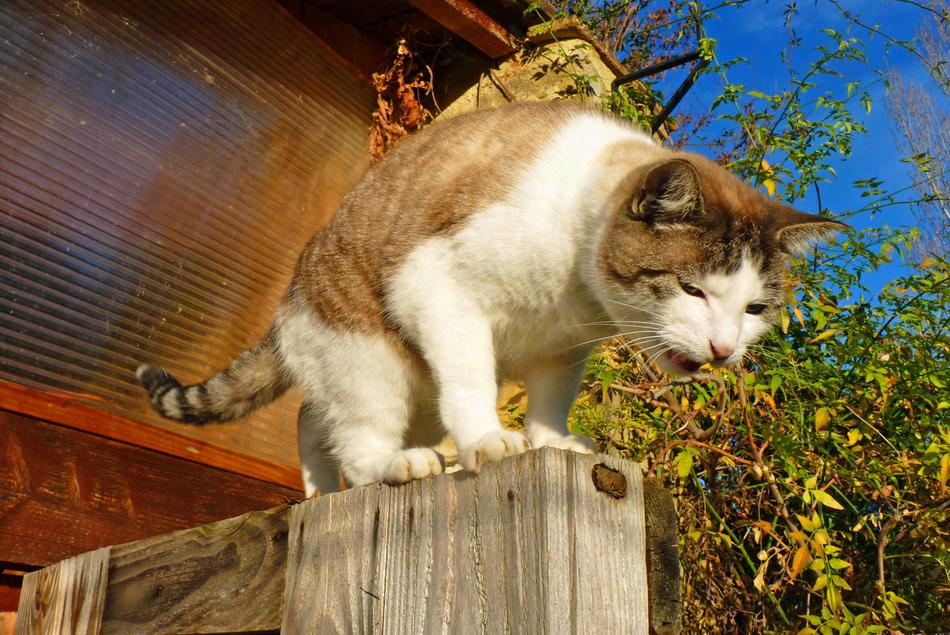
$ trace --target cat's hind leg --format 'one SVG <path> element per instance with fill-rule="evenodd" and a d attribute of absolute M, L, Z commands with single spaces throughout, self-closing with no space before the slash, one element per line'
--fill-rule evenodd
<path fill-rule="evenodd" d="M 588 438 L 568 433 L 567 422 L 569 411 L 576 397 L 585 368 L 589 349 L 576 351 L 572 354 L 534 361 L 523 375 L 528 397 L 528 406 L 525 418 L 525 433 L 534 447 L 548 446 L 590 454 L 594 448 L 593 443 Z"/>
<path fill-rule="evenodd" d="M 339 491 L 341 483 L 340 466 L 330 447 L 327 434 L 324 427 L 325 413 L 319 404 L 305 400 L 301 406 L 298 416 L 298 448 L 303 482 L 306 496 L 310 497 L 318 492 L 323 495 Z"/>
<path fill-rule="evenodd" d="M 373 334 L 334 328 L 307 311 L 281 317 L 280 326 L 280 346 L 285 364 L 307 395 L 308 409 L 305 418 L 310 430 L 298 434 L 302 441 L 301 451 L 308 447 L 314 454 L 313 462 L 336 463 L 341 468 L 345 480 L 351 487 L 379 481 L 396 484 L 441 473 L 444 469 L 439 455 L 429 448 L 405 448 L 405 439 L 415 399 L 414 393 L 420 380 L 417 362 L 386 333 Z M 312 468 L 305 463 L 304 470 L 311 470 L 312 487 L 319 489 L 320 482 L 329 487 L 329 467 Z"/>

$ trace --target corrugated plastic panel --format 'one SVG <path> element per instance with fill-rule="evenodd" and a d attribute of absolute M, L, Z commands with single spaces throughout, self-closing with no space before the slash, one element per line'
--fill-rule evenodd
<path fill-rule="evenodd" d="M 133 370 L 142 361 L 164 365 L 187 382 L 205 378 L 265 333 L 300 250 L 313 231 L 327 219 L 366 165 L 367 130 L 373 101 L 369 90 L 326 53 L 320 43 L 275 2 L 255 0 L 166 0 L 106 1 L 4 0 L 0 5 L 0 378 L 43 389 L 57 389 L 93 395 L 121 414 L 281 464 L 296 465 L 295 397 L 288 397 L 242 423 L 195 428 L 162 420 L 150 412 Z"/>

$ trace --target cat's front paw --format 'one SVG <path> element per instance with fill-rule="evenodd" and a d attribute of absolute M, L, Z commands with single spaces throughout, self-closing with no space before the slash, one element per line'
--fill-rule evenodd
<path fill-rule="evenodd" d="M 488 432 L 475 445 L 460 449 L 459 462 L 466 470 L 477 473 L 486 463 L 524 452 L 531 447 L 526 437 L 520 432 L 504 430 Z"/>
<path fill-rule="evenodd" d="M 384 468 L 383 475 L 381 480 L 390 484 L 402 484 L 412 480 L 420 479 L 440 474 L 443 472 L 444 467 L 439 455 L 430 448 L 411 448 L 400 451 L 392 456 Z"/>
<path fill-rule="evenodd" d="M 595 447 L 592 440 L 583 436 L 570 434 L 560 437 L 556 437 L 546 440 L 540 444 L 541 446 L 552 447 L 587 454 L 591 454 L 595 452 Z"/>

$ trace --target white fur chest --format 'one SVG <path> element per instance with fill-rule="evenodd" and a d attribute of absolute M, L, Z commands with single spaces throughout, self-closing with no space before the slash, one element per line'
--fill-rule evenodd
<path fill-rule="evenodd" d="M 430 329 L 453 329 L 453 324 L 434 325 L 430 320 L 486 321 L 490 326 L 495 353 L 502 374 L 517 373 L 520 366 L 534 358 L 588 353 L 586 342 L 609 335 L 602 309 L 582 280 L 584 267 L 589 267 L 604 224 L 604 200 L 616 184 L 603 172 L 604 149 L 620 140 L 641 140 L 647 156 L 653 147 L 650 139 L 598 117 L 582 117 L 559 133 L 523 173 L 516 186 L 504 199 L 472 215 L 466 225 L 452 235 L 430 238 L 413 249 L 391 279 L 387 292 L 388 311 L 414 340 Z"/>

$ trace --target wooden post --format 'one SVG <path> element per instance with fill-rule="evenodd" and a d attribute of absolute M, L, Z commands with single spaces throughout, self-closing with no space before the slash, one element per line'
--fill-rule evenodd
<path fill-rule="evenodd" d="M 109 633 L 191 632 L 388 633 L 589 633 L 676 633 L 680 625 L 675 520 L 668 496 L 647 480 L 646 491 L 637 465 L 621 459 L 542 449 L 486 466 L 480 475 L 454 473 L 395 487 L 376 484 L 129 544 L 92 552 L 26 576 L 16 633 L 98 632 Z"/>
<path fill-rule="evenodd" d="M 73 633 L 79 635 L 94 635 L 100 631 L 101 619 L 105 597 L 107 570 L 111 549 L 106 547 L 71 558 L 26 576 L 22 590 L 15 633 Z"/>

